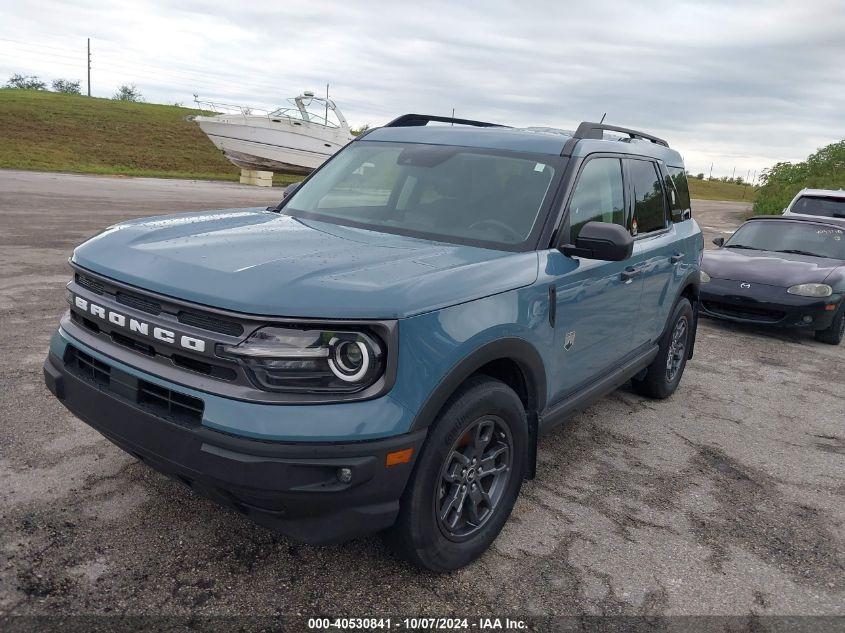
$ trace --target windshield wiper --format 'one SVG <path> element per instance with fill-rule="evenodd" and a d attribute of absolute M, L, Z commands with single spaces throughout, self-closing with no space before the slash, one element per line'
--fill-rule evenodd
<path fill-rule="evenodd" d="M 761 250 L 761 249 L 754 247 L 742 244 L 727 244 L 723 247 L 728 248 L 744 249 L 757 250 Z"/>
<path fill-rule="evenodd" d="M 784 250 L 777 250 L 772 252 L 794 254 L 803 255 L 817 257 L 825 257 L 819 254 L 802 250 L 796 249 L 786 249 Z"/>

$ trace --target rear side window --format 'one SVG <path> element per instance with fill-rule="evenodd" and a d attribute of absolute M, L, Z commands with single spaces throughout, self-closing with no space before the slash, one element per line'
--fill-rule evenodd
<path fill-rule="evenodd" d="M 677 218 L 686 219 L 691 218 L 691 204 L 688 181 L 686 173 L 683 168 L 668 166 L 669 177 L 666 183 L 669 196 L 669 201 L 673 219 Z"/>
<path fill-rule="evenodd" d="M 626 159 L 628 166 L 634 198 L 634 214 L 632 219 L 631 232 L 636 236 L 666 228 L 666 217 L 664 195 L 656 165 L 652 161 Z"/>
<path fill-rule="evenodd" d="M 621 161 L 617 158 L 594 158 L 585 164 L 579 176 L 569 204 L 570 240 L 574 242 L 584 225 L 590 221 L 606 222 L 626 226 L 623 179 Z"/>

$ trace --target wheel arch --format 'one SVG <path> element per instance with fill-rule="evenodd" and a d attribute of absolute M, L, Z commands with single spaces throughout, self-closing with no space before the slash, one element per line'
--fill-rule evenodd
<path fill-rule="evenodd" d="M 693 320 L 691 341 L 688 352 L 687 358 L 692 360 L 693 356 L 695 343 L 697 332 L 699 313 L 700 289 L 700 274 L 698 268 L 687 275 L 682 285 L 682 289 L 675 301 L 675 305 L 682 298 L 686 298 L 689 300 L 693 310 Z M 669 328 L 671 324 L 667 322 L 664 332 Z"/>
<path fill-rule="evenodd" d="M 547 393 L 545 367 L 541 356 L 534 346 L 523 338 L 509 337 L 494 340 L 481 346 L 455 364 L 431 392 L 418 412 L 409 431 L 413 431 L 430 426 L 455 391 L 472 375 L 483 374 L 501 380 L 513 388 L 522 401 L 530 418 L 545 406 Z"/>

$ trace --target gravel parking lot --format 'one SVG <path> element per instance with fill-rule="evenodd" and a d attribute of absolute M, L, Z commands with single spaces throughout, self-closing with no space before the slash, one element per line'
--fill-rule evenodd
<path fill-rule="evenodd" d="M 325 549 L 297 545 L 205 500 L 136 461 L 66 412 L 44 388 L 40 371 L 50 336 L 64 307 L 63 287 L 70 275 L 65 261 L 76 244 L 120 219 L 166 212 L 271 204 L 281 192 L 224 183 L 135 179 L 0 171 L 0 417 L 0 614 L 144 613 L 409 615 L 622 614 L 664 615 L 845 614 L 845 345 L 831 348 L 802 333 L 770 333 L 708 321 L 701 322 L 695 355 L 675 396 L 664 402 L 648 401 L 624 388 L 597 403 L 542 440 L 538 477 L 526 484 L 510 521 L 490 551 L 475 565 L 443 577 L 422 573 L 393 559 L 377 537 Z M 745 204 L 695 201 L 694 214 L 709 238 L 734 229 L 748 210 Z"/>

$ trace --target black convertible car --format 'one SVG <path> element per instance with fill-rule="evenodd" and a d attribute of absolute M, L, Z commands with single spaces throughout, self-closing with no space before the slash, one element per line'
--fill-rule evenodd
<path fill-rule="evenodd" d="M 816 339 L 834 345 L 839 344 L 845 334 L 845 227 L 842 223 L 819 218 L 775 216 L 762 216 L 746 221 L 726 242 L 724 238 L 713 239 L 719 249 L 705 251 L 702 262 L 701 311 L 706 316 L 747 323 L 814 330 Z"/>

